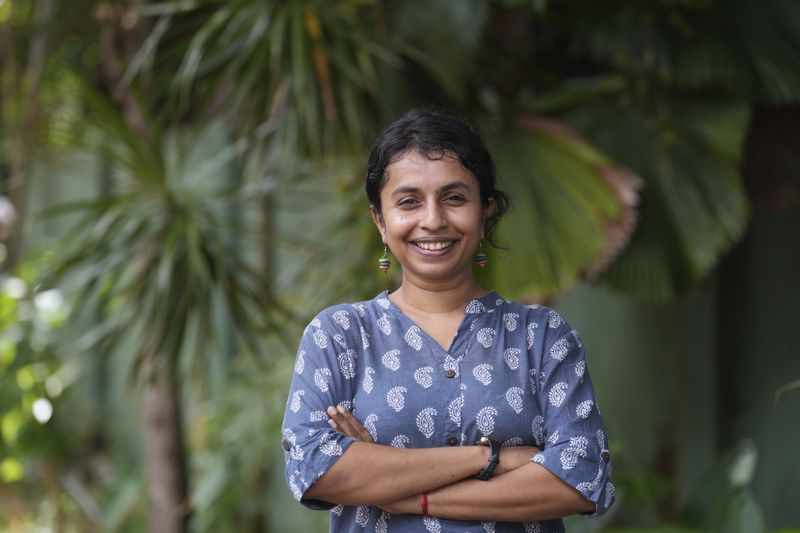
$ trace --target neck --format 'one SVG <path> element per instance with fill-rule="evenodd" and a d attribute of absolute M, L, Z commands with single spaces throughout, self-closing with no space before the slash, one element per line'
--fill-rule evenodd
<path fill-rule="evenodd" d="M 463 279 L 452 279 L 445 282 L 430 283 L 412 279 L 404 275 L 401 286 L 390 295 L 390 299 L 397 305 L 401 307 L 407 307 L 423 313 L 436 313 L 463 312 L 465 306 L 468 301 L 475 298 L 480 298 L 488 292 L 480 286 L 472 276 L 471 272 Z"/>

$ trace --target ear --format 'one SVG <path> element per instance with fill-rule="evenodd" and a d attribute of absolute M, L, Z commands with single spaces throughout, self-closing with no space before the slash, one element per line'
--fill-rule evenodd
<path fill-rule="evenodd" d="M 382 215 L 378 211 L 374 205 L 370 204 L 370 211 L 373 221 L 381 235 L 384 244 L 386 244 L 386 239 L 385 235 L 386 231 Z"/>

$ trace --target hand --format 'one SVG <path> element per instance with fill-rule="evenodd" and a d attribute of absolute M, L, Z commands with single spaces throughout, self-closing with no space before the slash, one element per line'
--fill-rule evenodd
<path fill-rule="evenodd" d="M 510 446 L 508 447 L 502 447 L 500 451 L 500 460 L 495 470 L 494 475 L 499 475 L 521 467 L 531 462 L 532 457 L 541 451 L 539 448 L 532 446 Z"/>
<path fill-rule="evenodd" d="M 342 406 L 337 407 L 329 406 L 326 413 L 331 417 L 328 421 L 329 426 L 347 436 L 354 438 L 354 440 L 367 443 L 375 443 L 371 435 L 356 418 Z"/>

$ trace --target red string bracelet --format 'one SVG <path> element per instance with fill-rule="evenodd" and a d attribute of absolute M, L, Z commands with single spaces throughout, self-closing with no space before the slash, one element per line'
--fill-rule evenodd
<path fill-rule="evenodd" d="M 428 516 L 428 496 L 427 492 L 424 492 L 420 495 L 422 496 L 421 505 L 421 512 L 422 516 Z"/>

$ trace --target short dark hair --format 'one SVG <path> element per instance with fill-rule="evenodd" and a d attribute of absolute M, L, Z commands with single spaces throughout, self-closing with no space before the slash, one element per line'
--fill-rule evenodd
<path fill-rule="evenodd" d="M 494 199 L 494 209 L 487 219 L 484 228 L 486 240 L 494 246 L 493 235 L 496 224 L 510 207 L 509 197 L 495 186 L 497 179 L 495 166 L 481 136 L 462 119 L 445 111 L 429 107 L 421 107 L 409 110 L 385 129 L 376 140 L 369 156 L 365 184 L 365 188 L 369 201 L 377 212 L 381 213 L 380 193 L 387 179 L 386 168 L 398 157 L 412 151 L 417 151 L 429 159 L 438 160 L 451 154 L 457 157 L 461 165 L 475 176 L 479 184 L 481 204 L 486 208 L 490 199 Z"/>

